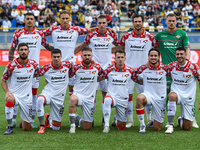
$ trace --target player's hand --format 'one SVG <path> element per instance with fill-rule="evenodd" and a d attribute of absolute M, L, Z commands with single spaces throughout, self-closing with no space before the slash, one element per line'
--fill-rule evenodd
<path fill-rule="evenodd" d="M 22 30 L 23 28 L 24 27 L 18 29 L 13 33 L 16 33 Z"/>
<path fill-rule="evenodd" d="M 8 91 L 10 92 L 6 92 L 5 99 L 7 101 L 9 101 L 14 102 L 15 98 L 12 92 Z"/>
<path fill-rule="evenodd" d="M 96 30 L 94 29 L 99 29 L 95 27 L 93 28 L 88 28 L 88 33 L 94 31 Z"/>
<path fill-rule="evenodd" d="M 112 28 L 108 27 L 106 28 L 110 33 L 114 33 L 116 36 L 116 33 Z"/>

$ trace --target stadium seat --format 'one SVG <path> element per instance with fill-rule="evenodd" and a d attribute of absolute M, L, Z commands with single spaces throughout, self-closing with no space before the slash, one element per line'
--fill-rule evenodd
<path fill-rule="evenodd" d="M 196 26 L 192 24 L 191 24 L 190 28 L 196 28 Z M 191 29 L 192 32 L 195 32 L 197 30 L 195 29 Z"/>
<path fill-rule="evenodd" d="M 11 21 L 12 27 L 16 27 L 17 21 L 14 19 Z"/>

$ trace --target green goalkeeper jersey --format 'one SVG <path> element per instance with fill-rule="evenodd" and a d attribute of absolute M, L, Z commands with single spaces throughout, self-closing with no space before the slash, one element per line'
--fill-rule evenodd
<path fill-rule="evenodd" d="M 157 40 L 161 54 L 162 62 L 163 64 L 167 65 L 172 62 L 176 61 L 175 52 L 175 50 L 179 47 L 190 48 L 190 44 L 188 36 L 186 32 L 180 29 L 177 29 L 175 32 L 171 33 L 167 31 L 163 31 L 159 33 L 155 36 L 156 41 Z"/>

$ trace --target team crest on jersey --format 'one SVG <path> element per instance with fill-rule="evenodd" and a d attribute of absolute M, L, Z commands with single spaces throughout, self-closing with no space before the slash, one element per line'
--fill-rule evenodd
<path fill-rule="evenodd" d="M 72 34 L 74 32 L 75 31 L 70 31 L 68 32 Z"/>
<path fill-rule="evenodd" d="M 143 43 L 147 43 L 148 40 L 144 40 Z"/>
<path fill-rule="evenodd" d="M 180 35 L 177 35 L 174 37 L 179 38 L 180 38 Z"/>
<path fill-rule="evenodd" d="M 128 74 L 124 74 L 126 75 L 122 75 L 122 77 L 128 77 L 130 75 Z"/>
<path fill-rule="evenodd" d="M 109 42 L 110 40 L 110 38 L 108 38 L 105 40 Z"/>
<path fill-rule="evenodd" d="M 92 71 L 92 74 L 95 74 L 96 72 L 97 71 Z"/>
<path fill-rule="evenodd" d="M 32 38 L 38 39 L 39 37 L 40 36 L 36 36 Z"/>
<path fill-rule="evenodd" d="M 61 72 L 64 73 L 68 70 L 66 69 Z"/>
<path fill-rule="evenodd" d="M 190 78 L 192 76 L 190 75 L 185 75 L 185 77 Z"/>
<path fill-rule="evenodd" d="M 29 70 L 27 70 L 28 73 L 32 73 L 33 71 L 33 69 Z"/>
<path fill-rule="evenodd" d="M 159 72 L 160 76 L 161 75 L 165 72 L 161 71 L 163 72 Z"/>

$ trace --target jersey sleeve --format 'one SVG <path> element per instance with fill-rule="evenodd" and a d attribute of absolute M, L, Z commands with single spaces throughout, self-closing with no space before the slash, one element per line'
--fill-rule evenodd
<path fill-rule="evenodd" d="M 74 64 L 72 63 L 70 63 L 69 74 L 69 78 L 71 78 L 75 75 Z"/>
<path fill-rule="evenodd" d="M 47 29 L 42 31 L 45 37 L 47 36 L 51 36 L 52 35 L 52 31 L 57 27 L 55 26 L 54 26 L 47 28 Z"/>
<path fill-rule="evenodd" d="M 132 68 L 130 68 L 129 71 L 131 74 L 131 79 L 135 82 L 137 82 L 139 80 L 138 77 L 138 76 Z"/>
<path fill-rule="evenodd" d="M 89 33 L 88 36 L 87 34 L 83 42 L 84 44 L 89 45 L 90 44 L 90 40 L 91 36 Z"/>
<path fill-rule="evenodd" d="M 104 72 L 104 71 L 102 67 L 98 64 L 94 66 L 96 67 L 98 71 L 98 75 L 100 76 L 105 73 Z"/>
<path fill-rule="evenodd" d="M 183 44 L 184 48 L 190 48 L 190 45 L 189 38 L 186 32 L 184 32 L 184 34 L 182 38 L 183 38 Z"/>
<path fill-rule="evenodd" d="M 118 45 L 119 41 L 118 43 L 118 38 L 116 34 L 114 32 L 112 35 L 113 40 L 114 39 L 113 43 L 114 45 Z"/>
<path fill-rule="evenodd" d="M 194 68 L 193 73 L 196 78 L 197 78 L 198 82 L 200 82 L 200 73 L 199 66 L 197 64 L 193 64 L 194 66 Z"/>
<path fill-rule="evenodd" d="M 103 73 L 99 75 L 101 78 L 106 79 L 108 78 L 109 71 L 110 73 L 112 69 L 110 67 L 109 66 Z"/>
<path fill-rule="evenodd" d="M 16 48 L 18 44 L 18 38 L 17 33 L 15 33 L 12 38 L 11 46 L 12 48 Z"/>
<path fill-rule="evenodd" d="M 2 78 L 2 80 L 7 81 L 10 76 L 11 76 L 13 71 L 15 67 L 15 66 L 12 65 L 12 62 L 11 62 L 9 63 L 8 63 L 4 71 Z"/>
<path fill-rule="evenodd" d="M 152 47 L 157 48 L 158 48 L 158 43 L 155 38 L 153 34 L 152 35 L 151 37 L 152 41 Z"/>
<path fill-rule="evenodd" d="M 43 76 L 50 68 L 50 66 L 49 65 L 45 65 L 40 68 L 38 70 L 37 68 L 34 74 L 34 77 Z"/>
<path fill-rule="evenodd" d="M 44 33 L 40 33 L 41 38 L 42 36 L 42 40 L 41 44 L 45 47 L 49 45 L 49 44 L 46 39 L 44 35 Z"/>
<path fill-rule="evenodd" d="M 121 39 L 118 44 L 121 46 L 125 46 L 125 38 L 126 34 L 124 34 L 121 38 Z"/>
<path fill-rule="evenodd" d="M 77 31 L 79 35 L 87 34 L 88 33 L 88 29 L 86 28 L 79 27 L 76 26 L 72 28 Z"/>

